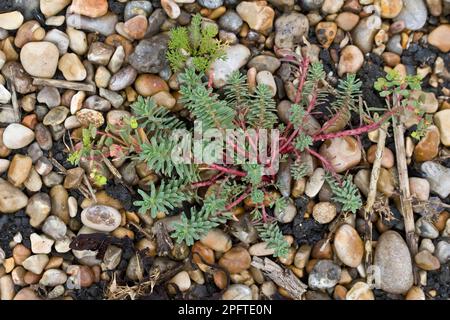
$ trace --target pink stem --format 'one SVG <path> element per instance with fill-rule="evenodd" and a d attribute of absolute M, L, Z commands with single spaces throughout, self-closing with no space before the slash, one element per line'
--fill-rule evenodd
<path fill-rule="evenodd" d="M 243 177 L 246 176 L 246 173 L 238 170 L 227 168 L 216 164 L 212 164 L 208 166 L 210 167 L 208 168 L 218 170 L 225 173 L 232 174 L 234 175 Z"/>
<path fill-rule="evenodd" d="M 250 187 L 248 187 L 245 192 L 234 201 L 226 207 L 226 210 L 230 210 L 236 206 L 246 198 L 250 193 Z"/>

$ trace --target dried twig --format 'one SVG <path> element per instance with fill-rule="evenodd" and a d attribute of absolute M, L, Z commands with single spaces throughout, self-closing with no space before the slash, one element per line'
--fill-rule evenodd
<path fill-rule="evenodd" d="M 295 276 L 291 270 L 283 268 L 268 258 L 262 259 L 258 257 L 254 257 L 251 265 L 256 268 L 261 270 L 271 279 L 279 286 L 285 289 L 289 293 L 292 298 L 297 300 L 301 300 L 303 295 L 306 291 L 307 286 Z"/>
<path fill-rule="evenodd" d="M 96 88 L 94 84 L 80 83 L 67 81 L 63 80 L 51 79 L 37 78 L 33 78 L 33 85 L 40 86 L 47 86 L 65 89 L 70 89 L 78 91 L 85 91 L 90 93 L 94 93 L 96 92 Z"/>
<path fill-rule="evenodd" d="M 372 264 L 372 224 L 371 220 L 373 212 L 373 206 L 375 202 L 377 191 L 377 185 L 380 172 L 381 162 L 383 156 L 383 152 L 385 145 L 387 130 L 390 122 L 385 122 L 379 130 L 379 135 L 376 153 L 371 173 L 369 191 L 366 204 L 364 208 L 365 230 L 364 240 L 365 246 L 365 261 L 366 271 Z M 367 275 L 367 282 L 370 283 L 372 282 L 372 276 L 369 272 Z"/>
<path fill-rule="evenodd" d="M 394 135 L 396 154 L 396 159 L 400 190 L 400 196 L 401 210 L 404 220 L 407 244 L 408 244 L 412 257 L 414 257 L 418 251 L 418 247 L 415 230 L 414 216 L 410 192 L 406 158 L 404 134 L 404 125 L 395 115 L 392 120 L 393 122 Z M 417 266 L 414 267 L 415 283 L 417 284 L 419 280 L 418 277 Z"/>

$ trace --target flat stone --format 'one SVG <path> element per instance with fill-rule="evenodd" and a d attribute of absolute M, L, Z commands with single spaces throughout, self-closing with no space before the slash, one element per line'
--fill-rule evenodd
<path fill-rule="evenodd" d="M 380 285 L 382 290 L 394 294 L 404 294 L 410 289 L 413 283 L 412 263 L 410 253 L 406 244 L 402 237 L 396 231 L 386 231 L 379 237 L 375 251 L 374 260 L 374 265 L 380 269 Z"/>
<path fill-rule="evenodd" d="M 4 146 L 10 149 L 20 149 L 30 144 L 34 140 L 35 136 L 34 132 L 30 129 L 20 124 L 16 123 L 12 123 L 7 126 L 3 133 L 3 138 L 2 136 Z"/>
<path fill-rule="evenodd" d="M 108 0 L 73 0 L 71 7 L 71 12 L 88 17 L 95 18 L 103 16 L 107 13 L 108 9 Z"/>
<path fill-rule="evenodd" d="M 83 81 L 86 77 L 87 73 L 85 68 L 76 54 L 72 53 L 65 53 L 60 59 L 58 65 L 58 69 L 62 72 L 65 79 L 69 81 Z"/>
<path fill-rule="evenodd" d="M 334 287 L 338 282 L 340 278 L 341 272 L 341 268 L 330 260 L 319 260 L 314 266 L 308 278 L 308 282 L 309 286 L 313 289 L 326 289 Z"/>
<path fill-rule="evenodd" d="M 96 230 L 101 231 L 109 232 L 114 230 L 120 225 L 121 221 L 121 216 L 119 212 L 115 209 L 111 207 L 102 205 L 95 205 L 84 209 L 81 213 L 81 220 L 84 225 Z"/>
<path fill-rule="evenodd" d="M 364 247 L 362 239 L 354 228 L 348 224 L 343 224 L 337 229 L 334 239 L 334 250 L 341 261 L 346 265 L 355 268 L 361 264 L 364 253 Z"/>
<path fill-rule="evenodd" d="M 20 60 L 26 72 L 32 76 L 37 77 L 48 78 L 52 78 L 56 71 L 58 62 L 59 54 L 58 48 L 54 44 L 50 42 L 43 41 L 41 42 L 30 42 L 24 45 L 20 53 Z M 40 63 L 36 63 L 37 60 Z"/>
<path fill-rule="evenodd" d="M 395 17 L 394 21 L 402 21 L 405 23 L 405 27 L 413 31 L 421 28 L 425 25 L 427 18 L 427 8 L 423 0 L 409 0 L 403 2 L 403 7 L 399 14 Z"/>
<path fill-rule="evenodd" d="M 10 11 L 12 12 L 1 13 L 0 16 L 0 28 L 7 30 L 15 30 L 19 28 L 22 24 L 24 20 L 24 18 L 22 14 L 18 11 Z"/>
<path fill-rule="evenodd" d="M 302 36 L 308 34 L 309 26 L 308 18 L 304 15 L 296 12 L 293 12 L 288 14 L 284 14 L 276 19 L 275 24 L 275 45 L 280 48 L 292 48 L 303 41 Z"/>
<path fill-rule="evenodd" d="M 234 71 L 238 70 L 247 63 L 250 56 L 250 50 L 245 46 L 241 44 L 237 44 L 227 48 L 225 51 L 225 59 L 219 59 L 214 61 L 210 69 L 213 74 L 214 86 L 217 88 L 223 87 L 225 85 L 228 78 Z"/>
<path fill-rule="evenodd" d="M 0 213 L 13 213 L 18 211 L 26 206 L 28 202 L 28 197 L 19 189 L 13 186 L 13 185 L 1 178 L 0 179 Z"/>
<path fill-rule="evenodd" d="M 26 259 L 23 263 L 23 267 L 27 270 L 39 275 L 40 274 L 42 273 L 49 260 L 48 256 L 44 254 L 40 254 L 36 255 L 33 255 Z"/>

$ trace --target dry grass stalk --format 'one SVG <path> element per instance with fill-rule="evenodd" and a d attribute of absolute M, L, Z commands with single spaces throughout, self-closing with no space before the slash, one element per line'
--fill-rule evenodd
<path fill-rule="evenodd" d="M 381 165 L 381 161 L 383 156 L 383 151 L 385 146 L 387 131 L 390 122 L 385 122 L 379 130 L 379 135 L 375 157 L 371 173 L 369 188 L 369 191 L 366 204 L 364 208 L 364 215 L 366 227 L 365 228 L 364 242 L 365 246 L 365 261 L 366 271 L 372 264 L 372 224 L 371 220 L 373 212 L 373 207 L 376 199 L 377 191 L 377 185 L 379 177 Z M 369 273 L 367 277 L 367 282 L 370 283 L 373 279 Z"/>
<path fill-rule="evenodd" d="M 283 268 L 268 258 L 262 259 L 258 257 L 254 257 L 251 265 L 256 268 L 261 270 L 271 279 L 279 286 L 285 289 L 290 295 L 293 299 L 298 300 L 302 300 L 302 296 L 306 291 L 307 286 L 301 281 L 297 278 L 291 270 Z"/>

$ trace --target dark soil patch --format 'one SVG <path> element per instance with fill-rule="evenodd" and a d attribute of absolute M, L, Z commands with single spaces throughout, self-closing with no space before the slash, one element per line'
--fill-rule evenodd
<path fill-rule="evenodd" d="M 77 300 L 100 300 L 104 299 L 104 296 L 107 284 L 105 281 L 101 281 L 98 283 L 96 283 L 91 286 L 87 288 L 82 288 L 78 290 L 74 290 L 73 295 L 73 297 Z"/>
<path fill-rule="evenodd" d="M 438 295 L 433 299 L 440 300 L 448 300 L 450 297 L 450 263 L 445 263 L 447 264 L 441 265 L 441 268 L 435 271 L 429 271 L 427 274 L 427 286 L 425 287 L 425 291 L 436 290 Z"/>
<path fill-rule="evenodd" d="M 358 71 L 357 76 L 362 82 L 362 96 L 366 102 L 369 107 L 384 108 L 385 104 L 384 100 L 380 98 L 377 92 L 373 87 L 376 80 L 381 77 L 384 77 L 386 74 L 383 69 L 383 65 L 382 58 L 375 54 L 371 53 L 366 56 L 365 61 L 361 69 Z"/>
<path fill-rule="evenodd" d="M 324 237 L 326 230 L 327 225 L 321 225 L 311 217 L 312 218 L 304 218 L 304 214 L 306 211 L 306 207 L 308 200 L 305 196 L 295 200 L 295 204 L 297 208 L 297 214 L 292 223 L 286 224 L 280 226 L 282 233 L 286 235 L 290 235 L 294 236 L 295 240 L 298 245 L 307 244 L 313 245 L 314 244 Z"/>
<path fill-rule="evenodd" d="M 22 244 L 28 248 L 31 248 L 31 243 L 29 239 L 31 234 L 35 232 L 35 229 L 31 226 L 29 222 L 29 218 L 23 209 L 14 214 L 4 214 L 0 215 L 0 247 L 5 251 L 6 257 L 12 256 L 12 252 L 9 245 L 15 235 L 20 232 L 23 239 Z"/>
<path fill-rule="evenodd" d="M 105 185 L 105 190 L 108 195 L 120 201 L 126 210 L 130 211 L 134 211 L 137 212 L 138 208 L 133 205 L 133 202 L 141 199 L 136 194 L 134 195 L 124 186 L 120 184 L 115 184 L 115 183 L 111 181 L 110 180 L 106 186 Z"/>
<path fill-rule="evenodd" d="M 14 9 L 15 1 L 13 0 L 2 0 L 0 3 L 0 13 L 6 12 L 10 11 Z"/>

